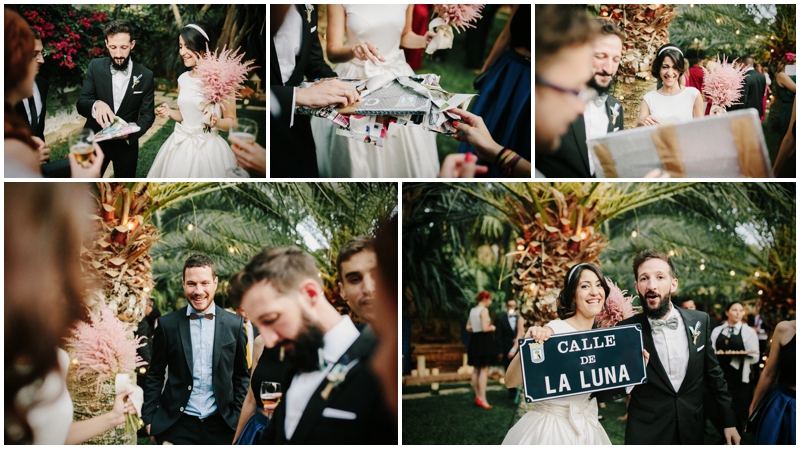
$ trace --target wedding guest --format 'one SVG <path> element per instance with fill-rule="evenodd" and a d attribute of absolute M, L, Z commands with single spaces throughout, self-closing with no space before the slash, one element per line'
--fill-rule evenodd
<path fill-rule="evenodd" d="M 414 4 L 413 6 L 412 24 L 411 29 L 416 35 L 424 35 L 428 30 L 428 23 L 431 17 L 430 6 L 425 4 Z M 418 70 L 422 68 L 423 57 L 424 53 L 424 48 L 403 48 L 403 52 L 405 56 L 406 61 L 413 70 Z"/>
<path fill-rule="evenodd" d="M 752 364 L 758 363 L 760 357 L 757 333 L 742 320 L 744 313 L 743 305 L 738 302 L 731 302 L 726 309 L 727 322 L 713 330 L 710 337 L 714 351 L 725 351 L 748 352 L 748 355 L 733 355 L 721 354 L 716 356 L 721 368 L 730 394 L 732 398 L 732 408 L 736 418 L 736 427 L 740 434 L 743 432 L 743 423 L 747 418 L 747 411 L 752 397 L 752 387 L 749 383 Z M 722 431 L 722 424 L 718 418 L 719 414 L 710 411 L 709 415 L 717 426 L 718 430 Z"/>
<path fill-rule="evenodd" d="M 498 358 L 507 372 L 510 363 L 518 351 L 519 347 L 518 340 L 524 335 L 524 321 L 521 315 L 517 313 L 516 306 L 516 300 L 512 297 L 506 300 L 506 313 L 501 314 L 495 319 L 497 351 Z M 516 387 L 512 388 L 508 388 L 509 398 L 515 399 L 517 391 Z"/>
<path fill-rule="evenodd" d="M 30 127 L 24 118 L 14 111 L 13 105 L 33 96 L 33 87 L 38 64 L 37 60 L 42 54 L 34 54 L 34 36 L 27 22 L 17 13 L 4 7 L 5 22 L 4 33 L 4 95 L 5 99 L 4 112 L 4 174 L 5 178 L 18 177 L 41 178 L 40 154 L 46 152 L 44 141 L 31 135 Z M 84 167 L 77 162 L 74 155 L 69 154 L 72 177 L 99 177 L 101 167 L 104 159 L 102 151 L 95 143 L 95 154 L 89 167 Z"/>
<path fill-rule="evenodd" d="M 70 183 L 6 183 L 4 190 L 5 219 L 4 226 L 4 256 L 5 264 L 4 309 L 5 369 L 4 444 L 46 444 L 50 445 L 79 444 L 125 422 L 125 413 L 136 413 L 133 403 L 125 400 L 131 393 L 117 394 L 112 411 L 84 421 L 73 422 L 73 406 L 66 384 L 69 357 L 62 347 L 77 322 L 86 319 L 86 308 L 82 298 L 86 285 L 79 263 L 64 263 L 64 259 L 78 261 L 83 238 L 90 227 L 85 219 L 91 208 L 85 185 Z M 6 22 L 6 34 L 10 28 Z"/>
<path fill-rule="evenodd" d="M 481 160 L 494 164 L 498 172 L 505 177 L 517 177 L 530 178 L 531 170 L 530 161 L 525 159 L 513 150 L 495 142 L 481 117 L 454 107 L 450 112 L 460 116 L 462 120 L 454 123 L 458 131 L 465 133 L 461 135 L 457 134 L 452 137 L 470 145 L 477 153 Z M 468 164 L 474 162 L 465 156 L 463 163 Z M 476 167 L 476 174 L 485 169 Z M 468 177 L 463 175 L 459 177 Z"/>
<path fill-rule="evenodd" d="M 472 375 L 472 385 L 475 392 L 475 404 L 485 409 L 493 408 L 487 401 L 486 394 L 489 367 L 495 359 L 494 352 L 494 343 L 493 332 L 497 329 L 491 322 L 488 308 L 491 303 L 492 296 L 489 292 L 483 291 L 477 295 L 478 305 L 470 310 L 466 328 L 470 335 L 468 351 L 468 364 L 474 368 Z"/>
<path fill-rule="evenodd" d="M 705 73 L 702 66 L 703 59 L 696 55 L 688 59 L 689 61 L 690 67 L 688 71 L 688 78 L 686 86 L 698 89 L 705 102 L 704 87 L 704 79 Z"/>
<path fill-rule="evenodd" d="M 682 299 L 680 303 L 680 307 L 684 309 L 691 310 L 697 310 L 697 308 L 693 300 L 692 299 L 687 297 L 687 298 Z"/>
<path fill-rule="evenodd" d="M 665 44 L 658 51 L 651 68 L 652 76 L 663 83 L 662 87 L 655 91 L 648 92 L 643 98 L 636 126 L 646 126 L 681 123 L 704 115 L 704 105 L 699 91 L 693 87 L 682 87 L 677 80 L 683 75 L 684 59 L 682 51 L 673 44 Z"/>
<path fill-rule="evenodd" d="M 743 58 L 741 66 L 745 69 L 745 81 L 741 96 L 739 100 L 740 104 L 736 104 L 728 108 L 728 110 L 739 110 L 751 108 L 756 109 L 760 118 L 764 114 L 763 103 L 763 99 L 766 89 L 766 78 L 759 72 L 754 69 L 754 61 L 753 57 L 748 55 Z"/>
<path fill-rule="evenodd" d="M 375 295 L 377 263 L 377 256 L 375 252 L 375 239 L 370 236 L 359 236 L 349 240 L 340 249 L 336 259 L 337 277 L 340 294 L 356 317 L 374 326 L 381 324 L 375 322 Z"/>
<path fill-rule="evenodd" d="M 375 306 L 376 322 L 382 323 L 374 328 L 375 333 L 380 341 L 372 357 L 371 368 L 380 381 L 385 401 L 395 420 L 395 428 L 397 427 L 398 405 L 397 376 L 399 371 L 398 362 L 398 274 L 400 270 L 398 264 L 398 247 L 399 215 L 394 213 L 388 221 L 380 226 L 377 233 L 375 247 L 378 260 L 378 270 L 376 279 Z"/>
<path fill-rule="evenodd" d="M 250 144 L 245 142 L 237 137 L 233 136 L 229 136 L 229 140 L 237 146 L 230 145 L 236 158 L 238 165 L 242 167 L 250 173 L 252 177 L 266 177 L 266 149 L 262 147 L 257 143 Z"/>
<path fill-rule="evenodd" d="M 542 5 L 536 4 L 535 39 L 536 45 L 535 54 L 536 62 L 535 81 L 536 89 L 535 146 L 539 154 L 554 151 L 560 144 L 560 136 L 566 133 L 569 125 L 583 112 L 594 91 L 584 85 L 593 76 L 591 43 L 594 37 L 594 31 L 590 21 L 584 12 L 562 5 Z"/>
<path fill-rule="evenodd" d="M 482 118 L 494 140 L 499 142 L 506 148 L 513 148 L 522 159 L 531 162 L 531 153 L 530 128 L 532 119 L 530 115 L 531 105 L 531 14 L 530 5 L 512 5 L 512 11 L 505 27 L 495 43 L 486 65 L 488 68 L 478 88 L 480 94 L 475 101 L 472 113 Z M 483 176 L 496 177 L 503 175 L 490 161 L 482 160 L 480 163 L 489 167 L 489 172 Z M 458 151 L 462 153 L 475 151 L 470 145 L 463 143 Z"/>
<path fill-rule="evenodd" d="M 796 74 L 791 76 L 786 73 L 786 66 L 795 62 L 795 54 L 787 52 L 785 57 L 779 61 L 776 71 L 776 95 L 780 100 L 780 104 L 777 113 L 778 122 L 779 126 L 778 131 L 780 136 L 785 136 L 790 127 L 790 121 L 792 114 L 792 105 L 794 101 L 796 93 Z"/>
<path fill-rule="evenodd" d="M 49 82 L 43 77 L 38 74 L 45 61 L 41 32 L 37 29 L 31 28 L 34 38 L 34 49 L 36 64 L 36 72 L 33 88 L 33 95 L 16 104 L 14 108 L 18 115 L 26 118 L 30 126 L 32 135 L 44 142 L 44 135 L 46 112 L 46 104 Z M 40 162 L 44 163 L 49 161 L 50 149 L 45 146 L 46 151 L 40 151 Z"/>
<path fill-rule="evenodd" d="M 764 122 L 767 111 L 767 100 L 770 94 L 771 79 L 769 75 L 768 70 L 759 63 L 754 63 L 754 69 L 759 73 L 760 73 L 765 77 L 766 85 L 762 99 L 762 108 L 761 121 Z"/>
<path fill-rule="evenodd" d="M 182 282 L 187 306 L 160 318 L 153 339 L 153 356 L 144 391 L 143 419 L 151 439 L 161 444 L 167 441 L 173 444 L 230 444 L 233 439 L 249 381 L 246 354 L 246 337 L 242 318 L 215 305 L 214 298 L 218 282 L 213 261 L 204 254 L 192 254 L 184 264 Z"/>
<path fill-rule="evenodd" d="M 756 426 L 755 435 L 755 445 L 796 445 L 796 320 L 778 322 L 772 337 L 771 349 L 763 372 L 758 382 L 753 399 L 749 407 L 749 416 L 755 415 L 753 419 Z"/>
<path fill-rule="evenodd" d="M 397 444 L 395 421 L 386 407 L 379 382 L 368 367 L 376 342 L 375 335 L 369 327 L 360 333 L 347 315 L 341 316 L 325 296 L 314 258 L 297 247 L 267 248 L 255 256 L 242 271 L 231 278 L 229 297 L 235 307 L 242 307 L 253 319 L 267 348 L 284 347 L 286 359 L 293 369 L 282 383 L 286 399 L 279 402 L 262 442 L 268 444 Z"/>
<path fill-rule="evenodd" d="M 474 28 L 467 29 L 465 33 L 465 59 L 464 68 L 475 70 L 479 75 L 485 73 L 494 61 L 497 56 L 484 60 L 486 45 L 486 41 L 493 26 L 496 13 L 500 10 L 503 5 L 495 4 L 485 4 L 480 12 L 481 18 L 474 23 Z"/>
<path fill-rule="evenodd" d="M 600 31 L 592 42 L 594 75 L 587 84 L 596 92 L 596 98 L 588 102 L 584 113 L 570 124 L 566 133 L 560 137 L 561 146 L 554 152 L 536 157 L 536 169 L 549 178 L 589 178 L 595 176 L 595 160 L 594 151 L 589 151 L 586 140 L 603 136 L 609 133 L 624 130 L 624 112 L 621 102 L 610 94 L 621 59 L 625 33 L 614 22 L 598 19 L 594 21 L 598 26 Z"/>
<path fill-rule="evenodd" d="M 776 177 L 787 178 L 796 178 L 796 97 L 792 102 L 792 107 L 788 131 L 785 134 L 778 151 L 773 168 L 773 173 Z"/>

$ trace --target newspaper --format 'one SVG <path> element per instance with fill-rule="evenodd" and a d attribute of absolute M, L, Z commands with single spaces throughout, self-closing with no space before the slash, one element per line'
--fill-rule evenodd
<path fill-rule="evenodd" d="M 595 170 L 598 177 L 640 178 L 654 169 L 664 170 L 674 178 L 767 178 L 772 177 L 771 167 L 759 117 L 755 109 L 743 109 L 724 114 L 704 117 L 679 124 L 643 127 L 607 134 L 601 137 L 587 140 L 587 146 L 595 155 Z"/>
<path fill-rule="evenodd" d="M 300 106 L 295 109 L 295 114 L 315 116 L 330 120 L 338 125 L 337 134 L 377 146 L 382 147 L 389 126 L 420 126 L 428 131 L 447 134 L 453 134 L 458 132 L 452 122 L 461 118 L 448 111 L 456 107 L 466 109 L 475 94 L 453 94 L 446 91 L 439 85 L 439 76 L 433 73 L 392 78 L 383 76 L 366 79 L 338 79 L 353 84 L 360 93 L 361 99 L 352 115 L 340 114 L 338 106 L 332 105 L 316 109 Z M 306 82 L 298 86 L 304 88 L 314 84 Z"/>
<path fill-rule="evenodd" d="M 131 134 L 138 132 L 141 128 L 135 124 L 129 124 L 124 120 L 117 116 L 116 116 L 110 126 L 95 134 L 94 139 L 95 142 L 100 142 L 108 140 L 124 138 Z"/>

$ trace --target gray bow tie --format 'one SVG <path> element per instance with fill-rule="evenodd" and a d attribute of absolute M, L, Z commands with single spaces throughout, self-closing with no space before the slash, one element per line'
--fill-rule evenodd
<path fill-rule="evenodd" d="M 608 97 L 607 93 L 606 95 L 600 95 L 593 100 L 594 104 L 599 107 L 603 105 L 606 101 Z"/>
<path fill-rule="evenodd" d="M 112 66 L 110 67 L 112 75 L 119 73 L 123 74 L 125 76 L 129 75 L 128 74 L 128 67 L 127 65 L 125 69 L 119 70 L 115 69 L 112 64 Z"/>
<path fill-rule="evenodd" d="M 664 320 L 653 320 L 651 324 L 654 333 L 662 332 L 665 326 L 670 328 L 674 330 L 678 328 L 678 318 L 674 316 Z"/>

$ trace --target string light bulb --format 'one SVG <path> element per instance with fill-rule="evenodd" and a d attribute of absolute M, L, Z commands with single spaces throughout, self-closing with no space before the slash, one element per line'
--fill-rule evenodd
<path fill-rule="evenodd" d="M 705 270 L 705 265 L 703 264 L 701 264 L 699 268 L 700 268 L 701 271 Z"/>
<path fill-rule="evenodd" d="M 520 251 L 524 250 L 524 246 L 522 244 L 518 244 L 517 246 L 517 250 Z"/>
<path fill-rule="evenodd" d="M 194 228 L 193 224 L 189 223 L 191 224 L 188 224 L 187 229 L 188 231 L 192 231 Z"/>
<path fill-rule="evenodd" d="M 730 270 L 729 274 L 732 276 L 735 276 L 735 272 L 734 270 Z"/>
<path fill-rule="evenodd" d="M 633 238 L 637 237 L 638 234 L 636 230 L 635 230 L 631 232 L 631 237 Z"/>

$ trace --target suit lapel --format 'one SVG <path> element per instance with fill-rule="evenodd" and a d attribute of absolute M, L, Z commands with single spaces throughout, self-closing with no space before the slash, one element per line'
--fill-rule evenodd
<path fill-rule="evenodd" d="M 612 133 L 615 127 L 615 123 L 613 119 L 612 108 L 613 104 L 611 95 L 609 95 L 606 100 L 605 105 L 605 111 L 607 116 L 609 120 L 607 130 L 608 133 Z"/>
<path fill-rule="evenodd" d="M 585 120 L 583 114 L 571 124 L 574 126 L 574 134 L 576 141 L 576 146 L 579 150 L 580 157 L 587 174 L 591 173 L 588 156 L 588 149 L 586 141 L 586 133 Z"/>
<path fill-rule="evenodd" d="M 686 372 L 687 374 L 692 371 L 694 367 L 698 362 L 698 354 L 702 354 L 697 351 L 697 347 L 702 346 L 704 343 L 705 339 L 701 339 L 702 333 L 707 330 L 700 328 L 701 333 L 698 337 L 699 343 L 695 343 L 692 331 L 699 321 L 692 318 L 688 312 L 684 309 L 676 308 L 684 321 L 685 329 L 687 334 L 689 355 Z M 681 385 L 681 391 L 688 382 L 684 381 Z M 708 348 L 705 350 L 713 350 L 713 348 Z"/>
<path fill-rule="evenodd" d="M 181 315 L 178 320 L 178 324 L 180 337 L 189 372 L 193 374 L 193 355 L 191 338 L 191 334 L 189 326 L 189 317 L 185 315 L 188 308 L 184 308 L 180 310 Z"/>
<path fill-rule="evenodd" d="M 223 340 L 222 334 L 223 330 L 223 314 L 227 312 L 214 304 L 215 310 L 214 340 L 212 343 L 212 377 L 216 371 L 215 369 L 220 357 L 221 344 Z"/>
<path fill-rule="evenodd" d="M 127 82 L 124 96 L 117 113 L 122 112 L 131 100 L 133 89 L 132 87 L 133 83 L 134 77 L 138 76 L 142 74 L 141 66 L 134 62 L 132 62 L 131 72 L 130 77 Z M 142 82 L 141 79 L 137 85 L 141 85 Z"/>
<path fill-rule="evenodd" d="M 111 58 L 106 58 L 101 65 L 101 73 L 99 79 L 103 81 L 103 90 L 102 94 L 109 100 L 106 102 L 112 110 L 114 105 L 113 88 L 112 76 L 110 71 L 111 65 Z"/>
<path fill-rule="evenodd" d="M 280 68 L 273 39 L 271 37 L 270 42 L 270 47 L 271 81 L 270 85 L 283 85 Z"/>
<path fill-rule="evenodd" d="M 652 368 L 661 379 L 664 384 L 671 390 L 674 391 L 674 388 L 664 367 L 658 355 L 654 342 L 652 330 L 649 321 L 646 316 L 642 313 L 642 329 L 644 346 L 651 356 L 648 365 L 648 369 Z"/>

